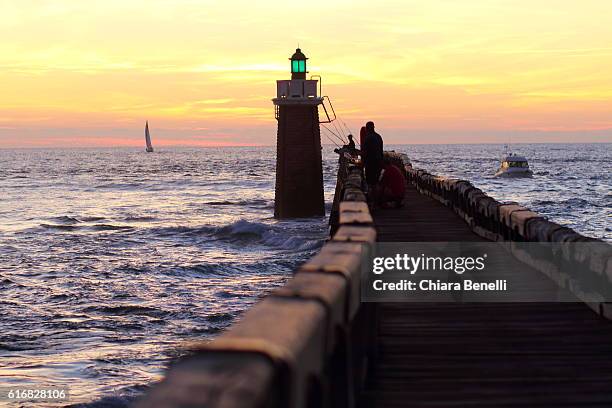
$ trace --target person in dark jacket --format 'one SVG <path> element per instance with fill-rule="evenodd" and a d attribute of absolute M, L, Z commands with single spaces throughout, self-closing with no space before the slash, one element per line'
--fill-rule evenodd
<path fill-rule="evenodd" d="M 374 123 L 370 121 L 366 125 L 366 133 L 361 150 L 362 152 L 362 158 L 365 169 L 366 183 L 373 188 L 378 184 L 380 175 L 383 165 L 383 139 L 374 129 Z"/>
<path fill-rule="evenodd" d="M 344 156 L 344 153 L 348 153 L 350 155 L 351 159 L 352 160 L 353 160 L 355 156 L 359 154 L 359 150 L 356 147 L 352 134 L 348 134 L 348 143 L 339 148 L 334 149 L 334 153 L 335 152 L 343 156 Z"/>
<path fill-rule="evenodd" d="M 356 150 L 356 145 L 354 141 L 353 136 L 354 135 L 350 134 L 348 136 L 348 143 L 343 147 L 346 147 L 351 150 Z"/>

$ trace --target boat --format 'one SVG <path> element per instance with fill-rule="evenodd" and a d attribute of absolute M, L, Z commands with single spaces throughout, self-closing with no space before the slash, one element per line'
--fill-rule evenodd
<path fill-rule="evenodd" d="M 495 174 L 495 177 L 532 177 L 533 173 L 529 167 L 528 160 L 523 156 L 518 155 L 510 153 L 501 158 L 501 163 L 499 168 Z"/>
<path fill-rule="evenodd" d="M 147 152 L 153 152 L 154 150 L 151 141 L 148 124 L 148 120 L 146 123 L 145 130 L 146 151 Z"/>

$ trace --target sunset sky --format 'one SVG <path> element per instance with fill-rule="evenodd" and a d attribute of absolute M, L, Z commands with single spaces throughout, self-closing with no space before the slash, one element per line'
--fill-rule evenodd
<path fill-rule="evenodd" d="M 7 0 L 0 2 L 0 147 L 61 146 L 142 146 L 144 122 L 148 119 L 155 145 L 274 145 L 277 125 L 271 100 L 275 95 L 275 80 L 289 78 L 289 57 L 299 44 L 309 59 L 309 72 L 322 75 L 324 93 L 330 96 L 339 115 L 355 132 L 366 120 L 374 120 L 387 142 L 406 143 L 520 142 L 589 141 L 612 142 L 612 0 L 547 0 L 309 1 L 105 0 Z"/>

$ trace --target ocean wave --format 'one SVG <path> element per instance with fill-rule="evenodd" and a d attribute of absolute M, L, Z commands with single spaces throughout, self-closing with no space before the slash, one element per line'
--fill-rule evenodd
<path fill-rule="evenodd" d="M 54 224 L 49 224 L 43 223 L 39 225 L 46 229 L 54 230 L 71 231 L 79 229 L 79 227 L 74 225 Z"/>
<path fill-rule="evenodd" d="M 585 207 L 591 205 L 591 203 L 587 200 L 580 198 L 571 198 L 561 202 L 561 204 L 565 206 L 578 207 Z"/>
<path fill-rule="evenodd" d="M 198 235 L 210 235 L 214 233 L 217 229 L 217 228 L 210 226 L 191 227 L 183 226 L 170 226 L 168 227 L 157 227 L 151 228 L 147 231 L 154 236 L 165 237 L 169 237 L 179 235 L 187 236 Z"/>
<path fill-rule="evenodd" d="M 215 235 L 222 237 L 227 236 L 247 236 L 251 235 L 260 237 L 268 231 L 272 230 L 272 227 L 266 224 L 244 220 L 240 220 L 233 223 L 219 228 L 215 231 Z"/>
<path fill-rule="evenodd" d="M 43 228 L 51 230 L 70 231 L 116 231 L 131 230 L 135 227 L 120 225 L 103 224 L 87 225 L 77 225 L 55 224 L 49 224 L 43 223 L 39 225 Z"/>
<path fill-rule="evenodd" d="M 549 206 L 558 207 L 564 211 L 567 211 L 568 208 L 576 209 L 577 208 L 588 208 L 593 207 L 595 208 L 604 207 L 606 206 L 586 199 L 577 197 L 566 199 L 557 201 L 544 199 L 545 200 L 536 200 L 532 203 L 537 206 Z"/>
<path fill-rule="evenodd" d="M 95 231 L 115 231 L 126 230 L 130 230 L 134 229 L 133 227 L 129 226 L 120 225 L 102 224 L 96 224 L 98 225 L 89 226 L 86 228 Z"/>
<path fill-rule="evenodd" d="M 254 243 L 262 244 L 266 246 L 287 250 L 302 251 L 311 250 L 320 245 L 320 241 L 316 240 L 310 240 L 287 232 L 282 229 L 267 224 L 240 220 L 227 226 L 218 229 L 215 233 L 216 236 L 222 238 L 239 239 L 243 238 L 252 239 Z"/>
<path fill-rule="evenodd" d="M 112 183 L 100 184 L 93 187 L 95 189 L 129 189 L 141 187 L 144 185 L 141 183 L 114 183 L 110 182 Z"/>
<path fill-rule="evenodd" d="M 262 235 L 262 240 L 264 245 L 279 248 L 285 250 L 293 250 L 301 252 L 314 250 L 321 246 L 322 242 L 318 240 L 311 240 L 296 236 L 288 236 L 285 234 L 272 231 L 268 231 Z"/>
<path fill-rule="evenodd" d="M 250 200 L 237 200 L 233 201 L 227 200 L 212 201 L 204 202 L 203 205 L 214 206 L 259 206 L 268 207 L 273 206 L 273 201 L 264 199 L 252 199 Z"/>
<path fill-rule="evenodd" d="M 557 203 L 551 200 L 536 200 L 535 202 L 534 200 L 534 205 L 541 206 L 547 206 L 556 205 Z"/>
<path fill-rule="evenodd" d="M 106 219 L 105 217 L 97 216 L 87 216 L 85 217 L 79 217 L 79 220 L 82 222 L 92 222 L 101 221 Z"/>
<path fill-rule="evenodd" d="M 186 275 L 209 276 L 236 276 L 237 269 L 234 265 L 216 264 L 195 264 L 197 265 L 185 266 L 177 267 L 169 269 L 167 273 L 174 275 L 178 275 L 182 276 Z"/>
<path fill-rule="evenodd" d="M 184 226 L 158 227 L 151 228 L 149 231 L 151 234 L 163 237 L 172 236 L 198 236 L 202 235 L 219 238 L 225 238 L 238 237 L 242 235 L 260 235 L 268 228 L 263 224 L 241 220 L 234 223 L 219 227 L 207 225 L 194 227 Z"/>
<path fill-rule="evenodd" d="M 51 220 L 53 220 L 53 221 L 65 224 L 75 224 L 80 222 L 77 218 L 69 216 L 60 216 L 56 217 L 52 217 Z"/>
<path fill-rule="evenodd" d="M 35 345 L 24 343 L 16 343 L 12 342 L 10 343 L 0 342 L 0 350 L 9 351 L 24 351 L 35 350 L 41 347 L 39 346 L 41 345 Z"/>
<path fill-rule="evenodd" d="M 242 291 L 223 290 L 216 293 L 215 294 L 216 297 L 226 299 L 230 299 L 234 298 L 238 299 L 243 298 L 252 298 L 253 294 Z"/>
<path fill-rule="evenodd" d="M 156 227 L 149 230 L 149 233 L 159 237 L 170 237 L 174 236 L 185 237 L 192 237 L 205 236 L 216 240 L 243 245 L 261 245 L 282 250 L 290 250 L 300 252 L 314 250 L 322 245 L 322 240 L 317 238 L 315 239 L 297 235 L 293 232 L 282 227 L 258 222 L 243 220 L 239 220 L 230 224 L 222 226 L 206 226 L 190 227 L 184 226 L 162 227 Z"/>
<path fill-rule="evenodd" d="M 17 247 L 9 245 L 0 245 L 0 254 L 16 253 L 20 250 Z"/>
<path fill-rule="evenodd" d="M 156 217 L 150 216 L 128 216 L 124 218 L 123 217 L 123 221 L 130 222 L 143 222 L 156 220 Z"/>
<path fill-rule="evenodd" d="M 207 316 L 206 315 L 206 320 L 212 323 L 227 323 L 233 320 L 235 316 L 233 314 L 229 313 L 213 313 Z"/>
<path fill-rule="evenodd" d="M 91 306 L 84 309 L 85 312 L 96 312 L 108 315 L 118 316 L 137 315 L 141 315 L 153 317 L 160 317 L 165 315 L 169 312 L 156 308 L 138 305 L 121 305 L 119 306 Z"/>
<path fill-rule="evenodd" d="M 0 286 L 5 285 L 10 285 L 14 283 L 13 280 L 12 280 L 8 278 L 4 278 L 0 280 Z"/>
<path fill-rule="evenodd" d="M 39 335 L 31 335 L 25 336 L 17 334 L 2 334 L 0 337 L 0 350 L 9 351 L 19 351 L 34 350 L 39 349 L 43 346 L 43 342 L 41 342 Z"/>
<path fill-rule="evenodd" d="M 82 216 L 63 215 L 61 216 L 57 216 L 48 218 L 48 220 L 64 225 L 72 225 L 81 223 L 102 221 L 106 217 L 96 216 Z"/>
<path fill-rule="evenodd" d="M 239 205 L 239 202 L 236 202 L 224 200 L 225 201 L 212 201 L 203 203 L 203 204 L 212 206 L 216 206 L 235 205 Z"/>

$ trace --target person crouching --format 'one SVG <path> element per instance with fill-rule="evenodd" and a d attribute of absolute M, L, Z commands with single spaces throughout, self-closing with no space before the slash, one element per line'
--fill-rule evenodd
<path fill-rule="evenodd" d="M 378 193 L 379 205 L 384 208 L 388 208 L 393 203 L 397 209 L 402 206 L 405 194 L 406 180 L 402 172 L 398 167 L 391 163 L 389 159 L 385 157 L 383 161 L 382 173 L 378 188 Z"/>

